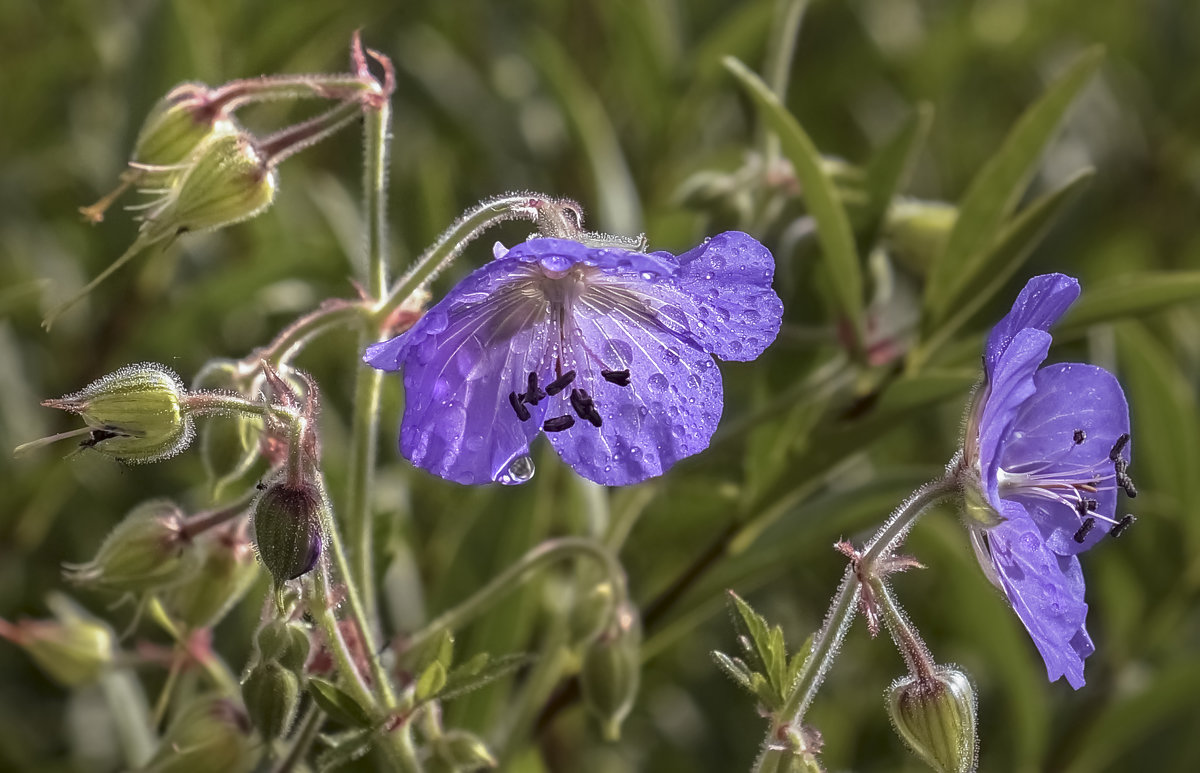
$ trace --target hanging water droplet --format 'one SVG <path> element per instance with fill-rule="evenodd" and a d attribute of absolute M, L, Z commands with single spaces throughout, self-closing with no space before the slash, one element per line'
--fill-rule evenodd
<path fill-rule="evenodd" d="M 517 485 L 525 483 L 532 479 L 535 473 L 535 466 L 532 458 L 527 454 L 521 454 L 513 459 L 496 477 L 495 481 L 504 485 Z"/>

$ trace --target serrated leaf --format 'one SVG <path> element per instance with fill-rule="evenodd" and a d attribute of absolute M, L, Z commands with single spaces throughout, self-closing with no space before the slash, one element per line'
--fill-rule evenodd
<path fill-rule="evenodd" d="M 318 677 L 309 677 L 306 689 L 320 708 L 332 718 L 348 726 L 366 728 L 371 727 L 373 723 L 369 712 L 364 708 L 349 694 L 333 683 Z"/>
<path fill-rule="evenodd" d="M 445 702 L 466 694 L 534 662 L 536 657 L 526 653 L 514 653 L 495 658 L 489 658 L 482 666 L 476 663 L 477 656 L 461 667 L 454 669 L 447 675 L 445 684 L 438 696 L 439 700 Z"/>
<path fill-rule="evenodd" d="M 1055 191 L 1045 194 L 1027 207 L 1002 229 L 994 244 L 986 251 L 980 262 L 981 270 L 944 321 L 912 355 L 909 368 L 916 370 L 935 352 L 943 346 L 1007 283 L 1050 229 L 1064 210 L 1073 202 L 1094 176 L 1094 170 L 1085 169 Z"/>
<path fill-rule="evenodd" d="M 816 223 L 822 257 L 832 283 L 838 308 L 843 318 L 852 324 L 858 342 L 862 340 L 863 285 L 861 266 L 848 216 L 833 184 L 826 171 L 818 150 L 796 119 L 792 116 L 762 79 L 735 57 L 724 57 L 723 63 L 754 102 L 767 125 L 779 138 L 782 151 L 791 163 L 803 190 L 805 204 Z"/>
<path fill-rule="evenodd" d="M 749 691 L 753 692 L 752 681 L 752 675 L 745 663 L 739 659 L 731 657 L 719 651 L 713 651 L 712 655 L 719 668 L 741 686 Z"/>
<path fill-rule="evenodd" d="M 1200 271 L 1144 273 L 1122 276 L 1103 283 L 1089 284 L 1054 331 L 1057 337 L 1077 334 L 1090 325 L 1119 319 L 1156 313 L 1170 305 L 1200 299 Z"/>
<path fill-rule="evenodd" d="M 731 609 L 734 624 L 739 640 L 746 652 L 749 666 L 752 672 L 762 673 L 769 670 L 769 650 L 766 645 L 769 637 L 769 629 L 765 620 L 759 615 L 739 596 L 732 591 L 727 591 L 727 597 Z"/>
<path fill-rule="evenodd" d="M 920 105 L 909 119 L 874 155 L 865 170 L 865 183 L 866 203 L 857 215 L 858 246 L 859 254 L 868 254 L 878 239 L 892 202 L 906 183 L 914 165 L 917 153 L 924 142 L 932 122 L 933 110 L 931 105 L 925 103 Z"/>
<path fill-rule="evenodd" d="M 772 627 L 742 599 L 730 590 L 728 594 L 732 606 L 736 613 L 734 617 L 736 626 L 741 619 L 741 634 L 752 643 L 749 654 L 755 662 L 751 663 L 752 681 L 755 685 L 755 691 L 766 705 L 772 708 L 781 704 L 786 690 L 790 683 L 787 676 L 787 652 L 782 629 L 778 626 Z M 753 676 L 761 676 L 763 684 L 760 688 Z"/>
<path fill-rule="evenodd" d="M 1103 56 L 1103 49 L 1095 46 L 1082 54 L 1021 117 L 1005 139 L 1000 149 L 983 167 L 970 184 L 960 203 L 958 217 L 944 249 L 931 264 L 925 297 L 925 316 L 931 327 L 938 325 L 947 317 L 967 286 L 980 275 L 985 253 L 996 238 L 1005 220 L 1016 207 L 1046 148 L 1055 134 L 1067 110 L 1097 69 Z"/>
<path fill-rule="evenodd" d="M 424 701 L 436 696 L 445 685 L 447 677 L 446 670 L 440 661 L 435 660 L 423 670 L 416 684 L 416 697 L 418 701 Z"/>

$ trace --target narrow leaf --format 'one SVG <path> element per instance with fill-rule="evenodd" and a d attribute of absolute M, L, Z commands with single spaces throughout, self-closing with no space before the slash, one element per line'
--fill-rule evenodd
<path fill-rule="evenodd" d="M 733 658 L 719 651 L 713 651 L 712 655 L 719 668 L 742 687 L 752 692 L 751 675 L 746 664 L 739 659 Z"/>
<path fill-rule="evenodd" d="M 856 218 L 858 225 L 858 252 L 867 255 L 878 239 L 893 200 L 905 185 L 912 170 L 917 154 L 927 135 L 933 118 L 932 105 L 925 103 L 920 105 L 904 126 L 877 151 L 867 166 L 865 172 L 865 192 L 868 199 Z"/>
<path fill-rule="evenodd" d="M 768 127 L 778 135 L 783 153 L 790 161 L 801 185 L 806 206 L 816 222 L 819 242 L 841 315 L 853 325 L 860 342 L 862 337 L 863 282 L 860 263 L 848 217 L 832 181 L 827 175 L 817 148 L 799 124 L 760 77 L 734 57 L 725 57 L 723 63 L 755 103 Z"/>
<path fill-rule="evenodd" d="M 967 285 L 981 273 L 985 252 L 995 239 L 1004 221 L 1016 207 L 1046 148 L 1055 134 L 1067 110 L 1098 68 L 1104 49 L 1095 46 L 1082 54 L 1076 61 L 1017 122 L 996 154 L 984 166 L 971 182 L 960 204 L 959 216 L 942 253 L 936 257 L 931 267 L 925 299 L 926 317 L 935 324 L 944 320 Z"/>
<path fill-rule="evenodd" d="M 1119 277 L 1101 284 L 1089 284 L 1079 299 L 1071 308 L 1054 332 L 1056 336 L 1075 334 L 1094 324 L 1160 312 L 1169 305 L 1200 299 L 1200 271 L 1146 273 Z"/>
<path fill-rule="evenodd" d="M 764 618 L 759 615 L 742 599 L 734 592 L 728 591 L 728 599 L 732 610 L 735 627 L 740 635 L 746 638 L 751 646 L 747 647 L 747 655 L 751 658 L 750 667 L 752 671 L 767 675 L 771 672 L 770 631 Z"/>
<path fill-rule="evenodd" d="M 486 663 L 480 664 L 476 657 L 468 661 L 461 667 L 454 669 L 447 675 L 445 683 L 437 697 L 444 702 L 461 696 L 509 674 L 534 662 L 536 658 L 532 655 L 524 653 L 516 653 L 494 658 L 489 658 Z"/>
<path fill-rule="evenodd" d="M 348 726 L 365 728 L 372 726 L 372 721 L 368 712 L 351 696 L 339 687 L 328 681 L 317 677 L 309 677 L 307 688 L 309 693 L 320 708 L 332 718 Z"/>

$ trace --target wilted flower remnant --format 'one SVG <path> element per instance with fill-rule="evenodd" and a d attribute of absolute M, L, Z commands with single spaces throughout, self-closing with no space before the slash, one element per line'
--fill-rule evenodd
<path fill-rule="evenodd" d="M 1137 492 L 1127 472 L 1130 457 L 1129 412 L 1123 392 L 1113 375 L 1094 365 L 1067 363 L 1041 367 L 1052 339 L 1048 331 L 1080 294 L 1077 280 L 1057 273 L 1031 278 L 1010 311 L 989 334 L 984 358 L 985 382 L 968 418 L 963 464 L 972 480 L 968 488 L 968 509 L 981 522 L 971 527 L 981 564 L 994 583 L 1003 590 L 1043 656 L 1050 680 L 1065 676 L 1074 689 L 1084 685 L 1083 660 L 1095 650 L 1085 626 L 1087 608 L 1078 554 L 1097 544 L 1106 535 L 1119 536 L 1134 519 L 1131 515 L 1117 517 L 1118 489 L 1133 497 Z"/>
<path fill-rule="evenodd" d="M 404 370 L 406 405 L 400 435 L 400 452 L 416 465 L 457 483 L 521 483 L 533 476 L 529 444 L 544 431 L 559 455 L 583 477 L 607 485 L 631 484 L 663 473 L 676 462 L 707 447 L 723 409 L 722 381 L 711 355 L 728 360 L 754 360 L 774 339 L 781 323 L 782 303 L 771 287 L 775 262 L 764 246 L 743 232 L 726 232 L 677 257 L 665 252 L 646 253 L 558 238 L 535 238 L 506 250 L 498 245 L 495 259 L 463 280 L 406 333 L 367 349 L 364 361 L 383 370 Z"/>

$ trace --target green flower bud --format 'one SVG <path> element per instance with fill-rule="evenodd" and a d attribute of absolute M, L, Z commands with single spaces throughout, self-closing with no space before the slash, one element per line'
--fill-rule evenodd
<path fill-rule="evenodd" d="M 592 586 L 585 596 L 572 608 L 570 618 L 570 628 L 572 641 L 581 644 L 586 644 L 601 634 L 612 618 L 615 601 L 615 593 L 611 583 L 606 581 Z"/>
<path fill-rule="evenodd" d="M 287 625 L 287 633 L 289 642 L 287 647 L 278 659 L 281 665 L 298 675 L 303 675 L 311 648 L 310 633 L 302 624 L 294 622 Z"/>
<path fill-rule="evenodd" d="M 200 231 L 224 227 L 257 215 L 273 203 L 278 178 L 247 133 L 213 135 L 193 153 L 190 164 L 171 191 L 146 219 L 140 238 L 148 244 L 184 231 Z"/>
<path fill-rule="evenodd" d="M 286 622 L 282 620 L 274 619 L 266 622 L 258 631 L 255 638 L 255 648 L 259 663 L 275 662 L 299 676 L 303 674 L 311 646 L 308 630 L 300 622 Z"/>
<path fill-rule="evenodd" d="M 106 538 L 92 561 L 78 565 L 67 565 L 66 577 L 72 582 L 105 590 L 136 593 L 168 588 L 188 578 L 196 569 L 198 560 L 184 529 L 184 516 L 172 502 L 165 500 L 154 500 L 138 506 L 125 517 Z"/>
<path fill-rule="evenodd" d="M 446 773 L 466 773 L 486 768 L 490 769 L 498 767 L 498 762 L 485 743 L 474 734 L 461 730 L 451 730 L 436 738 L 431 744 L 432 755 L 431 768 L 435 771 L 446 771 Z"/>
<path fill-rule="evenodd" d="M 215 770 L 224 773 L 247 773 L 254 769 L 259 753 L 252 741 L 250 723 L 243 709 L 229 700 L 212 696 L 203 696 L 193 701 L 174 718 L 163 737 L 158 749 L 144 768 L 144 773 L 210 773 Z"/>
<path fill-rule="evenodd" d="M 220 529 L 196 541 L 194 549 L 198 555 L 198 568 L 192 575 L 168 591 L 162 600 L 173 617 L 190 629 L 211 627 L 223 618 L 233 606 L 246 595 L 259 573 L 252 550 L 241 529 L 235 527 Z"/>
<path fill-rule="evenodd" d="M 123 461 L 138 463 L 153 462 L 174 456 L 187 447 L 194 435 L 194 425 L 185 401 L 187 394 L 179 378 L 174 372 L 162 365 L 147 363 L 123 368 L 94 382 L 79 392 L 57 399 L 44 401 L 42 405 L 79 414 L 92 430 L 90 439 L 83 444 Z"/>
<path fill-rule="evenodd" d="M 41 669 L 55 682 L 65 687 L 77 687 L 93 683 L 112 664 L 114 637 L 110 627 L 89 615 L 80 607 L 61 594 L 51 594 L 47 602 L 55 616 L 54 620 L 24 620 L 14 625 L 0 619 L 0 638 L 8 639 L 24 649 Z"/>
<path fill-rule="evenodd" d="M 906 268 L 919 274 L 925 274 L 933 258 L 940 254 L 958 216 L 958 208 L 948 203 L 910 200 L 902 200 L 893 205 L 886 224 L 884 238 L 889 251 Z"/>
<path fill-rule="evenodd" d="M 633 706 L 639 685 L 641 665 L 640 658 L 641 629 L 636 610 L 627 603 L 617 609 L 610 627 L 593 641 L 585 651 L 580 676 L 583 701 L 589 710 L 601 723 L 605 740 L 614 741 L 619 739 L 621 725 Z"/>
<path fill-rule="evenodd" d="M 974 692 L 966 675 L 951 667 L 939 666 L 930 680 L 909 675 L 898 680 L 889 688 L 887 696 L 888 711 L 897 732 L 914 753 L 938 773 L 966 773 L 976 768 L 976 704 Z"/>
<path fill-rule="evenodd" d="M 264 739 L 269 740 L 282 737 L 289 729 L 295 717 L 300 693 L 300 684 L 298 676 L 278 663 L 269 661 L 253 667 L 242 684 L 242 696 L 252 723 Z"/>
<path fill-rule="evenodd" d="M 320 513 L 322 505 L 320 495 L 313 485 L 304 481 L 293 487 L 285 480 L 279 480 L 267 487 L 256 501 L 253 512 L 254 541 L 259 558 L 278 584 L 299 577 L 312 569 L 319 557 L 322 544 Z"/>
<path fill-rule="evenodd" d="M 142 125 L 137 138 L 131 160 L 136 164 L 154 166 L 172 166 L 185 162 L 197 147 L 213 135 L 237 131 L 235 124 L 211 103 L 211 91 L 201 83 L 184 83 L 174 88 L 153 107 Z"/>

